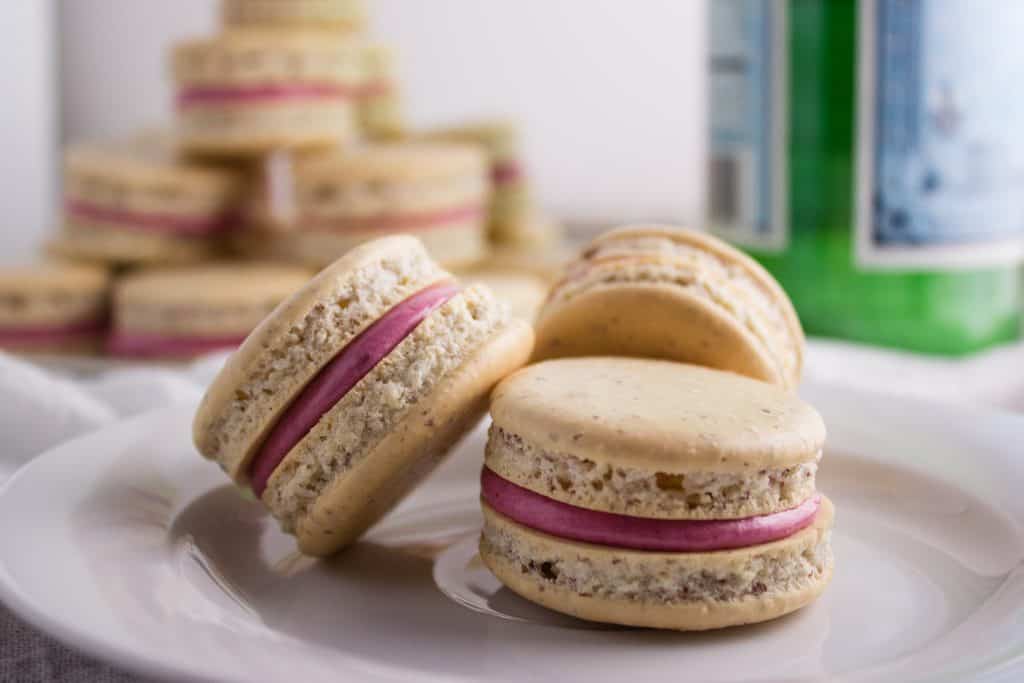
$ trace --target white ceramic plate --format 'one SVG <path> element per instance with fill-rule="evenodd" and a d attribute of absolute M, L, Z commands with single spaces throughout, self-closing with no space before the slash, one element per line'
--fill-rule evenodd
<path fill-rule="evenodd" d="M 297 556 L 292 540 L 276 531 L 257 505 L 240 497 L 214 466 L 197 458 L 189 443 L 189 406 L 143 417 L 58 448 L 21 469 L 0 495 L 0 598 L 24 617 L 69 644 L 130 670 L 177 679 L 339 681 L 584 679 L 588 681 L 801 681 L 1024 680 L 1024 476 L 1021 469 L 1024 419 L 818 387 L 807 392 L 830 424 L 830 443 L 819 481 L 837 507 L 836 579 L 819 603 L 773 623 L 698 635 L 602 627 L 566 618 L 533 606 L 500 587 L 475 558 L 476 484 L 484 431 L 475 432 L 436 476 L 355 548 L 326 563 Z"/>

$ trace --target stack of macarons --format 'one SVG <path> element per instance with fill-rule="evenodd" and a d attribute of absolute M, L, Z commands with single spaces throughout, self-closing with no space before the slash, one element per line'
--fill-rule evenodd
<path fill-rule="evenodd" d="M 331 265 L 266 319 L 215 380 L 195 417 L 194 436 L 198 451 L 219 464 L 238 484 L 250 487 L 307 554 L 326 555 L 348 546 L 401 499 L 478 417 L 490 398 L 491 427 L 482 460 L 480 557 L 498 579 L 514 592 L 545 607 L 586 619 L 634 626 L 696 630 L 766 621 L 807 606 L 821 594 L 832 577 L 832 504 L 815 486 L 826 433 L 820 416 L 792 392 L 799 380 L 803 338 L 785 295 L 763 271 L 716 240 L 689 232 L 655 226 L 620 230 L 597 239 L 570 268 L 544 309 L 574 300 L 569 282 L 586 281 L 578 295 L 608 294 L 607 311 L 595 304 L 596 328 L 582 313 L 558 319 L 558 357 L 520 369 L 531 353 L 532 330 L 509 314 L 484 285 L 459 286 L 412 237 L 390 237 L 362 245 Z M 593 354 L 577 338 L 601 333 L 622 310 L 612 306 L 621 296 L 652 317 L 641 319 L 664 336 L 693 336 L 694 344 L 662 346 L 613 340 Z M 726 347 L 721 355 L 710 354 L 704 341 Z M 547 332 L 542 313 L 537 333 Z M 640 341 L 657 341 L 651 330 Z"/>
<path fill-rule="evenodd" d="M 486 159 L 479 149 L 467 145 L 405 141 L 374 143 L 343 153 L 324 153 L 292 159 L 280 178 L 276 168 L 269 168 L 264 190 L 257 193 L 249 209 L 249 222 L 260 235 L 241 235 L 240 249 L 256 256 L 283 258 L 321 268 L 358 244 L 390 233 L 408 233 L 418 236 L 432 254 L 447 267 L 460 267 L 479 261 L 484 254 L 486 209 L 489 196 Z"/>
<path fill-rule="evenodd" d="M 502 122 L 446 131 L 434 136 L 407 136 L 395 58 L 390 46 L 369 38 L 365 0 L 220 0 L 220 28 L 211 36 L 174 44 L 168 55 L 177 123 L 172 131 L 146 131 L 122 140 L 73 144 L 65 152 L 62 217 L 59 233 L 46 245 L 50 257 L 103 270 L 103 287 L 82 286 L 82 297 L 99 296 L 104 323 L 90 323 L 96 344 L 68 346 L 98 348 L 122 358 L 189 357 L 209 349 L 235 345 L 265 313 L 266 303 L 283 297 L 277 275 L 256 283 L 268 261 L 309 270 L 322 268 L 359 244 L 389 234 L 414 233 L 443 267 L 479 273 L 490 255 L 502 273 L 494 282 L 520 318 L 532 318 L 541 297 L 534 273 L 548 275 L 556 226 L 531 212 L 515 128 Z M 248 291 L 259 301 L 227 301 Z"/>

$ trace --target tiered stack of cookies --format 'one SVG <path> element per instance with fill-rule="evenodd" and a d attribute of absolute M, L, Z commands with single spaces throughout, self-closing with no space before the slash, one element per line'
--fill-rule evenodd
<path fill-rule="evenodd" d="M 365 0 L 221 0 L 221 29 L 217 35 L 176 44 L 169 55 L 175 100 L 176 129 L 143 133 L 115 142 L 71 145 L 65 153 L 63 225 L 48 247 L 51 264 L 0 273 L 0 348 L 37 351 L 99 349 L 124 358 L 186 358 L 208 349 L 234 346 L 260 317 L 249 313 L 268 310 L 313 273 L 359 243 L 393 232 L 417 235 L 441 264 L 495 284 L 527 316 L 538 308 L 544 288 L 530 272 L 542 271 L 557 247 L 557 233 L 531 209 L 513 126 L 504 124 L 455 129 L 435 134 L 411 132 L 404 122 L 394 57 L 389 48 L 368 38 Z M 71 283 L 98 305 L 76 308 L 65 290 Z M 39 299 L 46 300 L 47 315 L 38 317 Z M 31 289 L 41 281 L 53 282 L 47 291 Z M 482 269 L 490 263 L 501 265 L 499 274 Z"/>

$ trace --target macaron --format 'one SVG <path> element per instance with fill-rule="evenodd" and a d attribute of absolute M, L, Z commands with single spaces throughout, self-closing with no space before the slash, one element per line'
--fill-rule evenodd
<path fill-rule="evenodd" d="M 826 428 L 813 408 L 779 387 L 717 370 L 658 360 L 596 357 L 549 361 L 528 367 L 504 380 L 493 392 L 490 429 L 481 484 L 484 524 L 480 544 L 480 558 L 503 584 L 522 597 L 556 611 L 594 621 L 653 628 L 703 630 L 770 620 L 808 605 L 822 593 L 834 573 L 830 536 L 834 514 L 831 502 L 816 490 L 815 480 Z"/>
<path fill-rule="evenodd" d="M 172 59 L 176 94 L 177 122 L 183 145 L 193 154 L 217 157 L 257 157 L 277 148 L 313 148 L 343 145 L 356 138 L 355 104 L 362 84 L 362 50 L 358 43 L 320 32 L 243 30 L 231 31 L 211 39 L 196 40 L 175 46 Z"/>
<path fill-rule="evenodd" d="M 266 264 L 212 263 L 196 266 L 153 269 L 128 274 L 115 283 L 113 298 L 113 322 L 108 348 L 111 355 L 126 358 L 153 359 L 186 359 L 217 350 L 237 348 L 249 333 L 279 304 L 309 280 L 312 273 L 304 268 Z"/>
<path fill-rule="evenodd" d="M 55 262 L 41 264 L 0 267 L 0 350 L 37 353 L 92 352 L 98 351 L 106 331 L 110 278 L 106 269 L 96 266 Z"/>
<path fill-rule="evenodd" d="M 362 0 L 222 0 L 221 7 L 222 24 L 227 28 L 308 29 L 324 30 L 339 33 L 358 33 L 366 27 L 367 15 L 365 4 Z"/>
<path fill-rule="evenodd" d="M 267 239 L 281 258 L 321 268 L 360 243 L 389 234 L 404 233 L 416 235 L 445 267 L 465 266 L 481 259 L 485 250 L 484 225 L 489 189 L 485 159 L 477 149 L 463 145 L 414 142 L 368 144 L 344 154 L 327 153 L 295 157 L 289 169 L 275 178 L 273 168 L 261 194 L 252 202 L 250 214 L 255 231 L 238 239 L 249 243 L 249 250 L 258 250 L 261 239 Z"/>
<path fill-rule="evenodd" d="M 70 258 L 115 264 L 181 263 L 208 259 L 218 251 L 228 233 L 237 227 L 243 179 L 233 171 L 185 160 L 169 137 L 160 135 L 141 135 L 134 138 L 106 143 L 73 144 L 65 153 L 64 176 L 63 223 L 60 234 L 51 245 L 52 251 Z"/>
<path fill-rule="evenodd" d="M 525 242 L 519 230 L 533 226 L 532 203 L 528 189 L 527 176 L 522 158 L 519 131 L 513 122 L 505 120 L 492 120 L 428 131 L 422 136 L 427 139 L 458 142 L 477 145 L 486 151 L 490 165 L 490 173 L 493 189 L 489 219 L 489 234 L 491 241 L 497 244 Z"/>
<path fill-rule="evenodd" d="M 475 286 L 462 287 L 430 257 L 421 243 L 411 236 L 392 236 L 358 246 L 325 270 L 271 314 L 229 360 L 204 397 L 194 420 L 194 439 L 199 453 L 215 461 L 238 485 L 250 487 L 307 555 L 326 556 L 350 544 L 395 504 L 444 457 L 450 446 L 481 418 L 493 385 L 526 362 L 532 347 L 532 329 L 524 322 L 512 319 L 486 288 Z"/>
<path fill-rule="evenodd" d="M 387 46 L 371 42 L 363 48 L 363 84 L 359 100 L 359 121 L 364 136 L 371 140 L 392 140 L 400 138 L 404 135 L 406 128 L 403 105 L 399 85 L 394 54 Z"/>
<path fill-rule="evenodd" d="M 614 230 L 595 239 L 565 270 L 538 317 L 536 359 L 601 355 L 648 357 L 691 363 L 726 370 L 791 389 L 799 383 L 804 355 L 804 335 L 792 304 L 778 283 L 755 261 L 718 239 L 702 233 L 662 226 L 633 226 Z"/>

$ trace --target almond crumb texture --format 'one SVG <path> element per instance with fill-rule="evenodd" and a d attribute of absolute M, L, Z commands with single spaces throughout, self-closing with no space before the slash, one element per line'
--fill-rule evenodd
<path fill-rule="evenodd" d="M 639 517 L 674 519 L 727 519 L 769 514 L 795 507 L 815 495 L 816 461 L 785 467 L 767 468 L 745 473 L 703 471 L 667 472 L 597 462 L 562 452 L 551 452 L 539 448 L 518 436 L 492 424 L 486 449 L 486 466 L 507 480 L 552 499 L 583 508 Z"/>
<path fill-rule="evenodd" d="M 432 313 L 382 361 L 344 396 L 292 450 L 271 477 L 263 499 L 286 531 L 293 531 L 314 500 L 337 478 L 356 465 L 426 396 L 430 394 L 448 375 L 460 367 L 508 318 L 507 312 L 485 288 L 469 287 Z"/>
<path fill-rule="evenodd" d="M 505 585 L 528 599 L 552 609 L 586 619 L 630 625 L 694 630 L 757 622 L 776 617 L 799 608 L 816 599 L 831 578 L 833 563 L 831 544 L 832 507 L 826 498 L 813 526 L 779 541 L 737 550 L 708 553 L 664 553 L 633 551 L 564 540 L 528 529 L 484 506 L 485 521 L 480 544 L 481 558 Z"/>
<path fill-rule="evenodd" d="M 451 277 L 430 258 L 420 243 L 413 238 L 401 236 L 380 240 L 352 250 L 274 311 L 235 353 L 207 392 L 196 416 L 193 436 L 201 454 L 218 462 L 237 481 L 244 483 L 249 458 L 279 415 L 303 387 L 351 340 L 400 301 L 432 284 Z"/>

